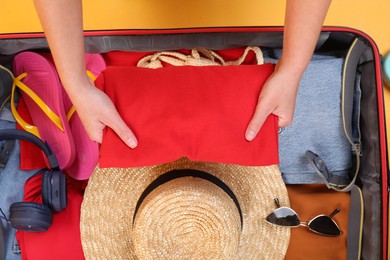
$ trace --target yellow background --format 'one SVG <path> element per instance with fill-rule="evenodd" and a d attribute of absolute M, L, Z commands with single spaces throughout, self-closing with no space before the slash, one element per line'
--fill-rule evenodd
<path fill-rule="evenodd" d="M 121 29 L 139 29 L 201 27 L 236 26 L 268 26 L 283 25 L 286 0 L 194 0 L 190 1 L 168 0 L 84 0 L 84 30 Z M 380 53 L 384 55 L 390 52 L 390 0 L 333 0 L 324 24 L 332 26 L 344 26 L 359 29 L 372 37 L 379 47 Z M 0 0 L 0 33 L 31 32 L 42 32 L 38 18 L 35 12 L 32 0 Z M 390 89 L 385 88 L 385 100 L 388 107 L 390 107 Z M 387 108 L 387 125 L 390 130 L 390 112 Z"/>
<path fill-rule="evenodd" d="M 194 0 L 190 1 L 170 0 L 84 0 L 84 22 L 86 30 L 112 29 L 167 28 L 197 27 L 232 26 L 262 26 L 283 25 L 285 5 L 286 0 Z M 344 26 L 351 27 L 364 31 L 373 38 L 378 45 L 383 55 L 390 51 L 390 0 L 333 0 L 324 25 Z M 27 32 L 38 32 L 42 30 L 35 12 L 32 0 L 22 0 L 16 1 L 0 0 L 0 33 Z"/>
<path fill-rule="evenodd" d="M 190 1 L 170 0 L 84 0 L 85 30 L 110 29 L 151 28 L 211 27 L 218 26 L 262 26 L 283 25 L 285 5 L 285 0 L 194 0 Z M 373 38 L 378 45 L 382 54 L 390 52 L 390 0 L 333 0 L 324 25 L 343 26 L 352 27 L 364 31 Z M 19 0 L 0 0 L 0 33 L 27 32 L 36 32 L 42 30 L 35 12 L 32 0 L 27 1 Z"/>

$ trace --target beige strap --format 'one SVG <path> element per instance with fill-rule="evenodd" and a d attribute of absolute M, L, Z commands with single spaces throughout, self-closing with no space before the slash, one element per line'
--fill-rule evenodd
<path fill-rule="evenodd" d="M 191 50 L 191 54 L 187 55 L 176 51 L 167 51 L 157 52 L 153 54 L 147 56 L 143 58 L 138 62 L 137 67 L 152 68 L 162 68 L 164 62 L 174 66 L 218 66 L 237 65 L 241 65 L 250 51 L 253 51 L 256 55 L 257 64 L 259 65 L 264 63 L 264 60 L 262 52 L 260 48 L 256 46 L 247 46 L 243 54 L 236 60 L 230 61 L 226 61 L 219 55 L 215 52 L 211 50 L 202 48 L 196 48 Z"/>

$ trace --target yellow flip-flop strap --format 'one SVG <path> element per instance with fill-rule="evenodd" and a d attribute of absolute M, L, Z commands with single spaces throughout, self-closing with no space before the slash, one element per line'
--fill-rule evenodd
<path fill-rule="evenodd" d="M 69 121 L 73 115 L 76 111 L 74 106 L 72 104 L 72 106 L 67 113 L 67 120 Z M 91 71 L 87 70 L 86 72 L 89 77 L 94 81 L 95 81 L 96 77 Z"/>
<path fill-rule="evenodd" d="M 90 79 L 92 79 L 92 81 L 95 81 L 96 79 L 96 77 L 91 71 L 87 70 L 86 72 Z"/>
<path fill-rule="evenodd" d="M 15 94 L 16 84 L 16 80 L 14 77 L 13 83 L 11 97 L 11 103 L 10 101 L 11 106 L 11 110 L 14 117 L 18 124 L 26 131 L 33 134 L 38 137 L 40 138 L 40 136 L 37 127 L 29 124 L 25 121 L 23 119 L 19 114 L 15 106 Z"/>
<path fill-rule="evenodd" d="M 14 94 L 16 86 L 29 96 L 40 108 L 53 123 L 63 132 L 65 131 L 60 118 L 37 94 L 21 81 L 25 77 L 27 76 L 27 73 L 23 73 L 14 79 L 12 91 L 12 96 L 11 109 L 14 116 L 16 120 L 21 126 L 25 130 L 39 137 L 38 128 L 35 126 L 29 124 L 21 118 L 16 109 L 14 105 Z"/>

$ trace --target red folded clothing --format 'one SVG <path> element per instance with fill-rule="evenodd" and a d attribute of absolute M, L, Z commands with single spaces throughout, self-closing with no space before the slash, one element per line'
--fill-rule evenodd
<path fill-rule="evenodd" d="M 108 67 L 94 83 L 111 98 L 121 116 L 134 132 L 138 139 L 138 147 L 134 149 L 127 147 L 111 129 L 106 128 L 100 151 L 100 167 L 128 167 L 159 164 L 175 160 L 181 157 L 185 156 L 192 160 L 196 160 L 247 165 L 269 165 L 278 163 L 278 129 L 276 116 L 270 115 L 265 122 L 257 137 L 252 143 L 245 140 L 245 130 L 254 112 L 262 85 L 272 73 L 274 67 L 271 63 L 262 65 L 218 66 L 197 67 L 188 66 L 151 69 L 123 66 Z"/>
<path fill-rule="evenodd" d="M 20 170 L 30 170 L 43 168 L 47 167 L 41 150 L 35 145 L 30 142 L 20 140 Z M 18 104 L 18 113 L 27 123 L 32 124 L 32 121 L 29 113 L 25 103 L 21 97 Z M 17 125 L 17 129 L 24 130 L 18 124 Z"/>
<path fill-rule="evenodd" d="M 138 61 L 148 55 L 155 53 L 156 52 L 146 52 L 124 51 L 113 51 L 102 54 L 107 66 L 137 66 Z M 236 60 L 241 57 L 245 49 L 245 48 L 242 47 L 227 49 L 219 50 L 214 50 L 214 52 L 221 56 L 225 61 L 229 61 Z M 249 51 L 241 65 L 253 65 L 257 64 L 256 56 L 254 52 L 250 52 Z M 180 50 L 175 50 L 175 52 L 179 52 L 188 55 L 191 53 L 191 50 L 185 49 Z M 164 66 L 173 66 L 168 64 L 164 64 Z"/>

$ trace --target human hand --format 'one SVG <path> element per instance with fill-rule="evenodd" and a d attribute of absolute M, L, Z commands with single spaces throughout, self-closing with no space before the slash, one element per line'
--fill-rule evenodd
<path fill-rule="evenodd" d="M 101 143 L 103 135 L 103 129 L 107 126 L 111 128 L 129 147 L 134 148 L 137 146 L 137 139 L 131 130 L 122 119 L 109 97 L 103 92 L 96 88 L 90 79 L 86 87 L 79 88 L 80 93 L 72 99 L 73 104 L 88 135 L 91 140 Z"/>
<path fill-rule="evenodd" d="M 279 128 L 288 126 L 292 123 L 297 91 L 300 81 L 301 75 L 287 70 L 282 69 L 277 65 L 274 72 L 264 84 L 258 99 L 257 105 L 253 116 L 246 130 L 245 137 L 248 141 L 252 141 L 258 133 L 267 117 L 272 113 L 278 117 L 278 124 Z"/>

